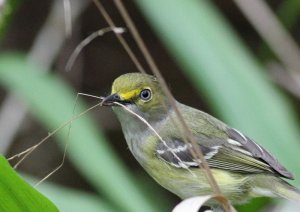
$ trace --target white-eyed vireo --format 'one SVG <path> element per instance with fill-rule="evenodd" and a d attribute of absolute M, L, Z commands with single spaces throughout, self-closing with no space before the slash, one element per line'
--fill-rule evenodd
<path fill-rule="evenodd" d="M 206 179 L 202 170 L 198 168 L 199 164 L 192 156 L 189 149 L 193 148 L 192 144 L 185 143 L 182 134 L 174 120 L 178 120 L 176 115 L 166 96 L 163 92 L 158 82 L 153 76 L 137 73 L 129 73 L 119 77 L 113 82 L 111 95 L 103 99 L 103 105 L 112 106 L 121 124 L 124 135 L 130 150 L 136 159 L 151 176 L 162 186 L 184 199 L 191 197 L 211 194 L 212 190 Z M 275 196 L 300 201 L 300 191 L 280 178 L 293 179 L 293 175 L 282 166 L 269 152 L 239 131 L 228 126 L 219 120 L 206 113 L 180 103 L 176 102 L 178 108 L 202 151 L 223 194 L 234 204 L 240 204 L 253 197 L 264 196 Z M 115 103 L 123 105 L 143 118 L 155 129 L 159 136 L 137 117 Z"/>

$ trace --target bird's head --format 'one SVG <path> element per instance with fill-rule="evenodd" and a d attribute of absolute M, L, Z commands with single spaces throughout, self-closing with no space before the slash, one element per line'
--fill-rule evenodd
<path fill-rule="evenodd" d="M 163 92 L 156 78 L 150 75 L 138 73 L 128 73 L 118 77 L 113 83 L 112 88 L 111 94 L 103 100 L 103 105 L 110 106 L 118 106 L 113 102 L 117 102 L 126 106 L 130 109 L 137 113 L 142 114 L 146 114 L 151 116 L 161 112 L 166 109 L 167 104 L 166 97 Z"/>

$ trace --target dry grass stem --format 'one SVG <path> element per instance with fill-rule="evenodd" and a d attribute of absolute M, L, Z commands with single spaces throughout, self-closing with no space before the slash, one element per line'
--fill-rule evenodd
<path fill-rule="evenodd" d="M 118 105 L 125 109 L 126 111 L 135 116 L 149 127 L 149 128 L 159 139 L 164 145 L 165 146 L 167 147 L 168 151 L 170 151 L 175 158 L 183 165 L 184 165 L 184 163 L 173 150 L 173 149 L 168 146 L 166 142 L 159 134 L 151 125 L 151 124 L 144 119 L 144 118 L 128 108 L 128 107 L 117 102 L 114 102 L 114 104 Z M 186 169 L 195 177 L 197 177 L 189 168 L 188 166 L 184 166 L 182 167 Z"/>
<path fill-rule="evenodd" d="M 41 145 L 58 132 L 62 129 L 71 124 L 76 120 L 88 112 L 101 105 L 100 104 L 100 103 L 97 104 L 89 108 L 84 111 L 73 117 L 69 120 L 61 125 L 61 126 L 57 128 L 53 131 L 51 132 L 43 139 L 35 145 L 27 149 L 22 152 L 15 155 L 9 158 L 8 160 L 11 160 L 15 158 L 22 157 L 14 166 L 15 170 L 29 155 Z"/>
<path fill-rule="evenodd" d="M 66 143 L 65 146 L 62 159 L 61 163 L 53 170 L 49 173 L 37 183 L 34 186 L 35 188 L 39 185 L 46 180 L 56 172 L 64 165 L 65 160 L 68 147 L 68 143 Z"/>
<path fill-rule="evenodd" d="M 171 94 L 162 76 L 150 54 L 145 45 L 134 24 L 126 10 L 121 1 L 115 0 L 115 3 L 117 7 L 133 36 L 137 44 L 144 56 L 151 70 L 157 77 L 161 85 L 176 113 L 182 126 L 181 131 L 185 136 L 185 142 L 190 141 L 195 148 L 196 149 L 190 149 L 191 153 L 196 160 L 199 160 L 200 166 L 204 171 L 206 177 L 211 186 L 214 193 L 221 196 L 221 192 L 216 182 L 202 153 L 200 148 L 197 148 L 197 144 L 192 135 L 180 112 L 176 106 L 175 100 Z M 96 5 L 101 13 L 105 18 L 110 26 L 115 26 L 109 15 L 99 0 L 93 0 Z M 126 50 L 129 54 L 133 54 L 131 50 L 126 42 L 121 35 L 117 37 L 122 39 L 122 42 L 120 41 Z M 227 208 L 231 207 L 228 201 L 224 206 Z M 143 73 L 146 71 L 140 69 L 137 64 L 137 68 Z M 136 59 L 135 55 L 134 57 L 128 55 L 132 58 Z"/>
<path fill-rule="evenodd" d="M 115 34 L 117 38 L 129 56 L 132 61 L 140 72 L 145 73 L 146 73 L 145 70 L 133 52 L 129 46 L 126 41 L 122 36 L 121 34 Z M 105 9 L 99 0 L 93 0 L 94 3 L 106 21 L 111 28 L 115 28 L 116 26 L 110 16 Z"/>
<path fill-rule="evenodd" d="M 144 56 L 151 70 L 157 77 L 161 85 L 163 90 L 167 96 L 177 116 L 182 127 L 181 131 L 185 137 L 185 142 L 191 142 L 195 148 L 193 149 L 190 148 L 190 151 L 194 158 L 201 161 L 200 165 L 203 170 L 208 181 L 209 182 L 214 193 L 221 196 L 221 191 L 218 186 L 216 181 L 213 176 L 205 159 L 199 146 L 198 147 L 196 142 L 192 135 L 192 134 L 176 105 L 175 99 L 174 99 L 165 82 L 156 64 L 143 41 L 138 31 L 130 17 L 126 9 L 123 4 L 121 0 L 114 0 L 115 4 L 127 25 L 133 36 L 136 42 Z"/>
<path fill-rule="evenodd" d="M 69 58 L 66 65 L 66 71 L 70 71 L 76 59 L 84 47 L 85 47 L 90 43 L 96 38 L 100 36 L 103 36 L 105 33 L 113 31 L 116 34 L 120 34 L 125 32 L 125 29 L 120 27 L 107 27 L 96 31 L 91 34 L 83 40 L 77 46 Z"/>
<path fill-rule="evenodd" d="M 64 15 L 65 25 L 65 29 L 66 37 L 70 37 L 72 34 L 72 22 L 71 5 L 70 0 L 63 0 Z"/>
<path fill-rule="evenodd" d="M 63 155 L 61 163 L 54 169 L 38 182 L 35 186 L 36 187 L 47 179 L 60 169 L 64 164 L 66 156 L 67 151 L 69 144 L 70 139 L 69 138 L 73 122 L 70 122 L 68 130 L 67 138 L 63 153 Z M 75 112 L 79 95 L 81 95 L 81 93 L 77 93 L 72 113 L 72 117 L 74 117 L 75 116 Z"/>

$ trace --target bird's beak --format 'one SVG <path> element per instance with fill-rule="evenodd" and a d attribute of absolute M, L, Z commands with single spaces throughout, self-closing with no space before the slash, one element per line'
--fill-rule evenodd
<path fill-rule="evenodd" d="M 124 103 L 124 101 L 122 101 L 119 95 L 115 93 L 116 94 L 112 94 L 106 97 L 102 100 L 101 105 L 106 106 L 110 106 L 117 105 L 113 103 L 115 102 Z"/>

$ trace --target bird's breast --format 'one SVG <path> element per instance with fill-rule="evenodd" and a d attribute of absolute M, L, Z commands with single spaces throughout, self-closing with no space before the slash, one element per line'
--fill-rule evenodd
<path fill-rule="evenodd" d="M 127 143 L 130 150 L 134 156 L 138 161 L 141 165 L 145 167 L 146 163 L 155 157 L 154 151 L 157 141 L 157 136 L 154 131 L 158 133 L 160 128 L 163 123 L 162 122 L 150 123 L 148 125 L 137 117 L 119 108 L 114 109 L 114 110 L 121 124 L 122 130 Z M 151 128 L 147 126 L 151 124 Z"/>

